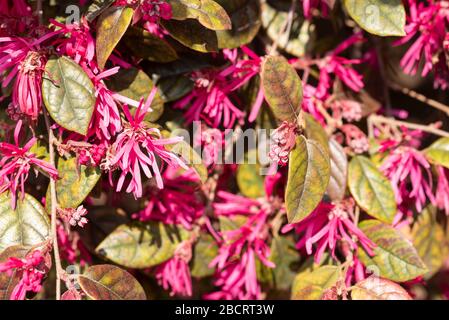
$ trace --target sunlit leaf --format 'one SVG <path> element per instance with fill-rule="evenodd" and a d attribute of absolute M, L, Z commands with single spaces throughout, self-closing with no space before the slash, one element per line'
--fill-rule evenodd
<path fill-rule="evenodd" d="M 341 201 L 344 197 L 346 189 L 347 181 L 348 162 L 346 154 L 342 146 L 337 142 L 333 139 L 329 139 L 330 152 L 331 170 L 331 174 L 329 184 L 327 190 L 328 195 L 332 201 Z"/>
<path fill-rule="evenodd" d="M 286 201 L 287 215 L 289 223 L 295 223 L 299 222 L 308 216 L 317 206 L 321 200 L 327 188 L 330 176 L 330 162 L 326 153 L 317 142 L 306 140 L 303 136 L 298 137 L 295 149 L 291 151 L 289 162 L 288 182 L 286 189 Z"/>
<path fill-rule="evenodd" d="M 76 132 L 82 135 L 86 135 L 94 109 L 96 99 L 95 94 L 95 89 L 91 80 L 81 67 L 74 61 L 67 57 L 63 56 L 58 58 L 54 57 L 49 60 L 46 65 L 45 72 L 46 76 L 43 81 L 42 94 L 44 103 L 54 121 L 67 130 Z"/>
<path fill-rule="evenodd" d="M 180 243 L 188 238 L 189 233 L 183 229 L 173 226 L 157 222 L 152 222 L 145 225 L 121 225 L 114 231 L 96 248 L 96 252 L 115 263 L 125 267 L 141 269 L 152 267 L 166 261 L 172 257 L 176 248 Z"/>
<path fill-rule="evenodd" d="M 364 220 L 359 226 L 366 236 L 373 241 L 376 245 L 374 249 L 374 256 L 370 257 L 368 253 L 363 250 L 359 250 L 359 258 L 367 268 L 374 272 L 378 272 L 380 276 L 395 281 L 402 282 L 410 280 L 425 274 L 428 270 L 410 241 L 403 236 L 398 230 L 380 221 L 374 220 Z"/>
<path fill-rule="evenodd" d="M 341 271 L 340 267 L 336 266 L 332 266 L 328 265 L 317 268 L 312 271 L 307 270 L 298 274 L 294 280 L 292 286 L 291 299 L 296 300 L 321 300 L 326 290 L 330 288 L 335 285 L 341 276 Z"/>
<path fill-rule="evenodd" d="M 75 158 L 66 159 L 60 158 L 58 161 L 58 166 L 59 178 L 56 182 L 56 191 L 58 202 L 58 206 L 62 208 L 75 208 L 83 202 L 90 193 L 97 183 L 101 176 L 100 169 L 95 167 L 87 167 L 83 165 L 78 166 L 77 162 Z"/>
<path fill-rule="evenodd" d="M 363 280 L 354 285 L 351 294 L 352 300 L 412 300 L 412 299 L 406 290 L 399 285 L 389 280 L 373 276 L 371 276 Z"/>
<path fill-rule="evenodd" d="M 443 227 L 436 221 L 436 208 L 428 207 L 419 214 L 418 219 L 414 225 L 412 231 L 412 235 L 413 243 L 424 262 L 429 270 L 428 276 L 430 276 L 439 270 L 442 266 L 448 254 L 448 245 Z"/>
<path fill-rule="evenodd" d="M 117 45 L 127 30 L 133 17 L 134 11 L 132 8 L 126 7 L 112 6 L 103 11 L 98 19 L 97 24 L 96 51 L 98 64 L 101 70 L 105 67 L 107 61 Z"/>
<path fill-rule="evenodd" d="M 48 239 L 50 232 L 50 222 L 47 213 L 40 203 L 36 199 L 27 193 L 22 201 L 18 197 L 16 209 L 12 211 L 10 195 L 6 192 L 0 195 L 0 252 L 11 246 L 18 245 L 26 247 L 31 247 L 41 243 Z"/>
<path fill-rule="evenodd" d="M 406 15 L 404 6 L 401 0 L 343 0 L 344 4 L 348 13 L 357 23 L 360 27 L 373 34 L 380 36 L 405 36 L 405 29 Z"/>
<path fill-rule="evenodd" d="M 264 59 L 262 67 L 261 77 L 266 99 L 272 109 L 275 116 L 282 121 L 286 121 L 295 122 L 301 106 L 302 98 L 302 87 L 301 80 L 296 72 L 284 57 L 278 56 L 269 56 Z"/>
<path fill-rule="evenodd" d="M 329 139 L 327 134 L 323 127 L 311 114 L 307 113 L 303 113 L 304 118 L 305 122 L 305 135 L 308 140 L 312 140 L 316 142 L 321 146 L 323 150 L 329 154 L 330 149 L 329 144 Z"/>
<path fill-rule="evenodd" d="M 168 0 L 168 3 L 171 5 L 173 14 L 172 19 L 178 20 L 193 19 L 197 20 L 205 27 L 212 30 L 227 30 L 231 29 L 231 22 L 229 17 L 225 10 L 217 2 L 210 0 Z"/>
<path fill-rule="evenodd" d="M 370 159 L 362 156 L 354 156 L 349 164 L 348 173 L 348 183 L 351 193 L 359 206 L 363 209 L 370 215 L 378 219 L 387 223 L 392 223 L 397 210 L 394 192 L 390 182 L 375 166 Z"/>
<path fill-rule="evenodd" d="M 449 168 L 449 138 L 440 138 L 424 151 L 426 157 L 434 164 L 443 166 L 447 168 Z"/>
<path fill-rule="evenodd" d="M 106 265 L 99 265 L 91 266 L 82 274 L 78 276 L 78 282 L 82 290 L 86 293 L 89 298 L 96 300 L 146 300 L 146 296 L 142 287 L 134 277 L 126 271 L 116 266 L 104 264 Z"/>

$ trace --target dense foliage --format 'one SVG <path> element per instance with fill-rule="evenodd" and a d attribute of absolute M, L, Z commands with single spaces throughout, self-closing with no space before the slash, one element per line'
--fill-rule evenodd
<path fill-rule="evenodd" d="M 0 0 L 0 299 L 158 299 L 172 297 L 215 299 L 449 299 L 449 134 L 447 130 L 449 75 L 449 0 L 134 0 L 52 1 Z"/>

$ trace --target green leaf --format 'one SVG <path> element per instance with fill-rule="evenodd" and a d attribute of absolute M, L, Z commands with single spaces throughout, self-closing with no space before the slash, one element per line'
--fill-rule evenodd
<path fill-rule="evenodd" d="M 351 296 L 352 300 L 412 300 L 412 299 L 406 290 L 399 285 L 389 280 L 373 276 L 371 276 L 354 285 L 351 291 Z"/>
<path fill-rule="evenodd" d="M 373 241 L 376 245 L 374 249 L 374 256 L 371 258 L 365 250 L 359 250 L 359 257 L 363 264 L 369 269 L 379 273 L 380 276 L 398 282 L 404 282 L 425 274 L 428 270 L 410 241 L 403 236 L 398 230 L 380 221 L 374 220 L 366 220 L 360 223 L 359 227 L 366 236 Z"/>
<path fill-rule="evenodd" d="M 165 20 L 160 22 L 163 27 L 168 31 L 171 37 L 178 41 L 185 46 L 197 51 L 202 52 L 218 52 L 218 41 L 216 32 L 215 32 L 204 27 L 197 21 L 192 19 L 182 21 L 170 20 Z"/>
<path fill-rule="evenodd" d="M 88 130 L 96 101 L 94 85 L 88 76 L 79 65 L 68 57 L 63 56 L 58 58 L 53 57 L 47 62 L 45 70 L 46 76 L 43 81 L 42 93 L 44 103 L 47 109 L 54 121 L 64 128 L 82 135 L 86 135 Z"/>
<path fill-rule="evenodd" d="M 110 89 L 124 96 L 139 102 L 142 98 L 146 99 L 150 93 L 154 86 L 153 82 L 145 72 L 136 68 L 130 68 L 128 69 L 122 69 L 107 81 L 107 83 Z M 164 111 L 164 102 L 158 90 L 151 105 L 152 111 L 145 116 L 146 121 L 154 122 L 158 120 L 162 115 Z M 135 112 L 135 109 L 131 110 Z"/>
<path fill-rule="evenodd" d="M 10 273 L 4 272 L 0 272 L 0 300 L 10 300 L 11 295 L 16 285 L 20 282 L 21 276 L 17 275 L 17 269 L 13 269 Z M 28 253 L 29 249 L 20 245 L 16 245 L 6 248 L 0 255 L 0 263 L 5 263 L 8 259 L 13 257 L 20 259 L 25 258 L 26 254 Z"/>
<path fill-rule="evenodd" d="M 302 136 L 297 138 L 296 148 L 290 153 L 288 179 L 286 190 L 286 201 L 287 215 L 289 223 L 298 223 L 308 216 L 317 206 L 321 200 L 327 188 L 330 176 L 330 161 L 324 150 L 316 142 L 307 140 Z"/>
<path fill-rule="evenodd" d="M 231 21 L 225 10 L 217 3 L 211 0 L 168 0 L 168 3 L 171 5 L 173 14 L 172 19 L 178 20 L 195 19 L 197 20 L 205 27 L 212 30 L 231 30 Z"/>
<path fill-rule="evenodd" d="M 41 243 L 48 239 L 50 232 L 50 222 L 47 213 L 40 203 L 35 198 L 30 195 L 26 194 L 23 200 L 18 197 L 16 209 L 12 211 L 9 193 L 0 194 L 0 252 L 11 246 L 18 245 L 26 247 L 31 247 Z"/>
<path fill-rule="evenodd" d="M 426 149 L 424 151 L 425 156 L 433 163 L 436 165 L 440 165 L 449 168 L 449 138 L 441 138 L 435 142 L 430 146 Z"/>
<path fill-rule="evenodd" d="M 232 23 L 232 29 L 224 31 L 216 31 L 219 49 L 230 48 L 228 49 L 237 48 L 252 42 L 255 37 L 258 33 L 261 26 L 261 6 L 259 0 L 216 0 L 226 11 L 230 16 Z"/>
<path fill-rule="evenodd" d="M 117 45 L 127 30 L 130 24 L 134 14 L 134 10 L 132 8 L 126 7 L 113 6 L 106 9 L 100 16 L 97 22 L 97 30 L 96 45 L 97 61 L 101 70 L 105 67 L 107 61 Z"/>
<path fill-rule="evenodd" d="M 77 162 L 75 158 L 66 159 L 60 158 L 58 161 L 58 170 L 60 179 L 56 180 L 56 191 L 59 207 L 63 208 L 77 208 L 86 198 L 88 196 L 99 180 L 101 176 L 101 171 L 95 167 L 87 167 L 83 165 L 78 166 Z M 46 199 L 50 199 L 48 195 Z M 46 208 L 49 208 L 48 203 Z"/>
<path fill-rule="evenodd" d="M 202 278 L 212 276 L 215 272 L 214 268 L 209 268 L 210 263 L 218 254 L 218 248 L 217 244 L 212 236 L 204 234 L 202 234 L 199 240 L 196 244 L 193 251 L 193 255 L 191 271 L 191 275 L 196 278 Z"/>
<path fill-rule="evenodd" d="M 265 193 L 264 190 L 264 178 L 260 172 L 261 167 L 259 163 L 254 164 L 250 164 L 249 160 L 253 161 L 256 160 L 257 162 L 257 150 L 250 150 L 245 156 L 245 163 L 239 165 L 237 171 L 236 178 L 239 189 L 242 194 L 247 197 L 252 198 L 256 198 L 263 197 Z"/>
<path fill-rule="evenodd" d="M 180 141 L 178 143 L 166 146 L 166 149 L 180 156 L 190 167 L 194 169 L 200 179 L 201 182 L 204 183 L 208 180 L 208 169 L 204 164 L 200 155 L 185 141 Z"/>
<path fill-rule="evenodd" d="M 278 56 L 268 56 L 263 60 L 261 75 L 266 100 L 272 109 L 275 117 L 282 121 L 295 122 L 301 107 L 302 97 L 302 85 L 301 80 L 297 73 L 284 57 Z"/>
<path fill-rule="evenodd" d="M 96 252 L 115 263 L 130 268 L 142 269 L 154 266 L 164 262 L 172 257 L 178 245 L 183 241 L 188 239 L 190 233 L 183 229 L 157 222 L 151 222 L 146 225 L 121 225 L 108 236 L 103 241 L 96 249 Z"/>
<path fill-rule="evenodd" d="M 316 142 L 321 146 L 323 150 L 327 152 L 328 156 L 330 151 L 329 143 L 329 139 L 327 134 L 325 130 L 322 126 L 311 114 L 307 113 L 303 113 L 304 118 L 305 122 L 305 135 L 307 139 L 312 140 Z"/>
<path fill-rule="evenodd" d="M 401 0 L 344 0 L 345 7 L 350 16 L 354 19 L 361 28 L 373 34 L 380 36 L 405 36 L 405 29 L 406 15 L 404 6 Z"/>
<path fill-rule="evenodd" d="M 436 210 L 432 207 L 427 207 L 419 214 L 417 222 L 413 225 L 412 234 L 413 243 L 417 250 L 419 255 L 429 269 L 429 277 L 439 270 L 443 265 L 448 253 L 448 244 L 445 237 L 444 229 L 436 220 Z"/>
<path fill-rule="evenodd" d="M 341 271 L 340 267 L 328 265 L 317 268 L 312 271 L 307 270 L 298 274 L 293 281 L 291 297 L 292 300 L 321 300 L 326 291 L 335 285 L 341 276 Z"/>
<path fill-rule="evenodd" d="M 297 57 L 303 57 L 308 52 L 306 50 L 311 38 L 312 30 L 314 30 L 312 22 L 303 18 L 298 10 L 293 19 L 291 27 L 289 30 L 285 30 L 285 23 L 288 19 L 289 14 L 288 10 L 286 11 L 277 10 L 269 3 L 263 3 L 262 8 L 262 24 L 268 37 L 273 41 L 278 41 L 278 47 L 290 54 L 291 54 Z"/>
<path fill-rule="evenodd" d="M 397 209 L 394 192 L 389 180 L 379 171 L 371 160 L 362 156 L 354 156 L 349 164 L 348 173 L 348 183 L 351 193 L 359 206 L 370 215 L 386 223 L 392 223 L 396 213 Z"/>
<path fill-rule="evenodd" d="M 162 63 L 166 63 L 174 61 L 179 58 L 175 49 L 165 40 L 155 35 L 154 35 L 143 29 L 135 27 L 130 27 L 126 33 L 123 40 L 127 47 L 136 57 L 147 60 Z"/>
<path fill-rule="evenodd" d="M 78 282 L 84 292 L 93 300 L 146 300 L 146 296 L 142 287 L 136 279 L 128 272 L 116 266 L 104 264 L 105 265 L 97 265 L 89 267 L 84 273 L 78 276 Z"/>
<path fill-rule="evenodd" d="M 327 193 L 331 200 L 337 202 L 343 200 L 345 193 L 346 189 L 347 181 L 348 162 L 346 154 L 342 146 L 332 138 L 329 142 L 330 150 L 331 174 L 329 184 L 327 189 Z"/>

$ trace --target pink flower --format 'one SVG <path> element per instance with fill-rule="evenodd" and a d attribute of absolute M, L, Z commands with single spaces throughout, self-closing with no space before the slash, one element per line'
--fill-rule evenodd
<path fill-rule="evenodd" d="M 360 154 L 365 152 L 369 150 L 369 142 L 364 132 L 354 125 L 350 124 L 345 124 L 340 127 L 340 130 L 344 133 L 345 137 L 346 143 L 355 153 Z"/>
<path fill-rule="evenodd" d="M 193 144 L 195 148 L 202 148 L 202 152 L 203 162 L 206 166 L 213 166 L 221 161 L 220 156 L 223 151 L 225 143 L 225 138 L 223 132 L 218 129 L 214 128 L 209 128 L 204 124 L 195 132 Z"/>
<path fill-rule="evenodd" d="M 37 293 L 42 289 L 41 283 L 46 273 L 45 259 L 43 253 L 38 250 L 34 250 L 23 259 L 19 259 L 14 257 L 9 258 L 6 262 L 0 264 L 0 272 L 6 272 L 11 273 L 15 269 L 21 279 L 12 292 L 10 298 L 12 300 L 24 300 L 27 292 L 30 291 Z"/>
<path fill-rule="evenodd" d="M 166 150 L 164 146 L 182 141 L 182 137 L 177 137 L 164 139 L 159 129 L 150 127 L 143 121 L 146 114 L 155 96 L 157 90 L 155 86 L 150 94 L 146 102 L 142 99 L 139 106 L 136 111 L 133 117 L 125 104 L 124 110 L 128 123 L 125 123 L 124 129 L 117 137 L 115 142 L 111 147 L 109 158 L 103 162 L 102 167 L 107 170 L 111 171 L 117 167 L 121 169 L 121 174 L 117 184 L 116 192 L 120 192 L 122 190 L 126 177 L 131 174 L 131 179 L 125 192 L 132 193 L 137 198 L 142 197 L 142 186 L 141 169 L 147 178 L 155 177 L 157 186 L 161 189 L 163 188 L 163 183 L 156 156 L 165 162 L 172 166 L 179 166 L 185 169 L 188 169 L 184 162 L 174 154 Z"/>
<path fill-rule="evenodd" d="M 210 126 L 217 129 L 222 123 L 225 128 L 232 128 L 237 118 L 243 120 L 244 113 L 234 105 L 229 96 L 234 89 L 235 84 L 229 81 L 226 77 L 228 70 L 223 71 L 209 70 L 194 72 L 192 76 L 195 82 L 195 87 L 190 94 L 175 103 L 174 108 L 187 109 L 185 116 L 188 124 L 203 119 Z"/>
<path fill-rule="evenodd" d="M 270 254 L 270 250 L 266 242 L 269 232 L 267 221 L 269 213 L 264 209 L 259 201 L 231 194 L 226 192 L 220 191 L 217 196 L 224 202 L 214 204 L 215 214 L 225 216 L 243 215 L 247 217 L 245 223 L 238 229 L 222 232 L 223 240 L 220 246 L 218 256 L 210 263 L 210 267 L 217 267 L 215 285 L 221 288 L 219 291 L 206 295 L 205 299 L 260 299 L 262 294 L 260 285 L 257 278 L 256 263 L 256 258 L 264 265 L 270 268 L 276 267 L 268 258 Z"/>
<path fill-rule="evenodd" d="M 329 13 L 329 9 L 332 7 L 335 0 L 304 0 L 302 1 L 303 5 L 303 11 L 304 15 L 307 19 L 311 19 L 312 17 L 312 11 L 315 10 L 319 9 L 322 11 L 321 14 L 323 17 L 327 17 Z"/>
<path fill-rule="evenodd" d="M 408 0 L 409 8 L 408 24 L 406 25 L 405 30 L 407 35 L 396 42 L 397 45 L 405 44 L 411 40 L 416 39 L 404 56 L 401 61 L 401 66 L 405 73 L 415 75 L 419 68 L 421 59 L 424 58 L 424 67 L 422 71 L 423 78 L 433 69 L 436 73 L 436 78 L 435 85 L 445 89 L 449 86 L 448 79 L 443 77 L 449 73 L 445 56 L 441 49 L 443 46 L 449 19 L 449 11 L 446 1 L 428 1 L 420 2 L 413 0 Z"/>
<path fill-rule="evenodd" d="M 288 162 L 290 152 L 295 146 L 296 144 L 297 130 L 298 132 L 297 125 L 284 121 L 271 135 L 271 142 L 269 156 L 272 161 L 282 166 L 286 165 Z"/>
<path fill-rule="evenodd" d="M 58 213 L 60 216 L 62 218 L 73 227 L 78 226 L 82 228 L 85 227 L 83 226 L 89 222 L 85 216 L 87 215 L 87 210 L 81 205 L 76 209 L 70 208 L 62 209 L 58 208 Z"/>
<path fill-rule="evenodd" d="M 63 224 L 58 221 L 57 230 L 57 235 L 61 258 L 65 260 L 69 264 L 74 264 L 78 263 L 82 266 L 88 265 L 92 263 L 92 258 L 81 240 L 79 235 L 76 231 L 72 231 L 65 228 Z"/>
<path fill-rule="evenodd" d="M 37 158 L 36 155 L 30 152 L 31 147 L 36 143 L 37 138 L 33 138 L 26 143 L 24 147 L 19 147 L 19 136 L 22 125 L 22 121 L 19 121 L 16 126 L 14 133 L 14 137 L 15 145 L 4 142 L 0 142 L 0 153 L 2 157 L 0 161 L 0 193 L 2 193 L 9 189 L 11 196 L 11 205 L 14 209 L 16 205 L 17 193 L 19 187 L 23 198 L 25 191 L 25 182 L 28 178 L 28 174 L 32 166 L 48 174 L 52 179 L 56 179 L 59 176 L 57 170 L 51 165 L 44 161 Z"/>
<path fill-rule="evenodd" d="M 406 204 L 410 201 L 414 202 L 417 211 L 421 212 L 428 198 L 431 203 L 435 204 L 435 198 L 432 192 L 432 181 L 431 166 L 425 157 L 418 151 L 409 147 L 402 147 L 394 150 L 384 161 L 380 169 L 392 183 L 396 198 L 397 204 Z"/>
<path fill-rule="evenodd" d="M 12 102 L 13 106 L 19 113 L 29 117 L 33 120 L 36 121 L 41 110 L 42 100 L 42 90 L 41 92 L 42 78 L 47 58 L 46 52 L 41 48 L 40 44 L 52 37 L 57 33 L 53 32 L 35 40 L 16 37 L 0 37 L 0 77 L 3 87 L 6 87 L 15 79 L 13 90 Z"/>
<path fill-rule="evenodd" d="M 181 224 L 185 229 L 191 230 L 195 221 L 203 215 L 204 205 L 199 199 L 197 193 L 198 177 L 194 171 L 190 170 L 182 174 L 179 173 L 179 170 L 169 167 L 163 172 L 164 184 L 164 189 L 161 190 L 153 187 L 149 187 L 147 192 L 148 196 L 145 209 L 133 215 L 133 218 L 144 222 L 152 220 L 161 221 L 166 224 Z"/>
<path fill-rule="evenodd" d="M 347 66 L 363 62 L 359 59 L 349 59 L 338 56 L 341 53 L 354 44 L 365 41 L 361 33 L 357 33 L 344 41 L 335 49 L 326 55 L 327 56 L 318 62 L 318 66 L 320 69 L 320 78 L 316 93 L 318 97 L 323 98 L 328 96 L 328 92 L 333 82 L 330 75 L 334 74 L 337 77 L 353 91 L 358 92 L 364 87 L 363 77 L 353 69 Z"/>
<path fill-rule="evenodd" d="M 171 289 L 170 296 L 178 295 L 187 296 L 192 296 L 192 283 L 189 265 L 189 263 L 192 258 L 192 245 L 191 241 L 184 241 L 176 249 L 174 257 L 156 267 L 156 278 L 159 284 L 166 290 Z"/>
<path fill-rule="evenodd" d="M 353 251 L 357 250 L 360 244 L 370 255 L 374 254 L 372 249 L 375 245 L 356 225 L 354 214 L 354 203 L 352 199 L 349 199 L 337 204 L 331 204 L 323 202 L 316 208 L 312 214 L 300 223 L 292 225 L 286 225 L 282 231 L 287 232 L 294 229 L 296 234 L 301 235 L 300 239 L 296 246 L 299 249 L 305 247 L 307 254 L 310 255 L 313 253 L 313 245 L 316 244 L 315 259 L 316 264 L 320 262 L 324 253 L 328 248 L 335 259 L 335 251 L 338 241 L 345 241 Z"/>
<path fill-rule="evenodd" d="M 338 119 L 343 118 L 349 122 L 360 121 L 362 117 L 362 107 L 360 103 L 354 100 L 340 99 L 335 101 L 331 104 L 331 108 L 333 112 L 333 117 Z"/>

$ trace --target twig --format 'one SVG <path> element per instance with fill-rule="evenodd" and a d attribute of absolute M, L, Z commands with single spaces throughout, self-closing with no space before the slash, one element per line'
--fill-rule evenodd
<path fill-rule="evenodd" d="M 54 178 L 50 177 L 50 185 L 51 207 L 51 235 L 53 242 L 54 257 L 55 261 L 56 275 L 56 299 L 60 301 L 61 295 L 61 275 L 63 270 L 60 257 L 59 250 L 57 234 L 57 207 L 56 184 Z M 49 137 L 49 150 L 50 164 L 55 167 L 55 156 L 54 147 L 53 143 L 55 139 L 53 132 L 50 125 L 50 120 L 45 110 L 44 113 L 45 122 L 47 129 Z"/>
<path fill-rule="evenodd" d="M 387 79 L 387 75 L 385 67 L 385 63 L 384 59 L 382 55 L 382 51 L 383 51 L 381 47 L 382 44 L 380 40 L 376 37 L 374 37 L 374 39 L 375 47 L 379 65 L 379 68 L 381 79 Z M 385 82 L 382 83 L 382 88 L 385 106 L 387 116 L 391 116 L 391 111 L 392 107 L 391 105 L 391 101 L 388 84 Z"/>
<path fill-rule="evenodd" d="M 400 86 L 396 84 L 390 83 L 389 85 L 393 90 L 397 90 L 410 97 L 428 105 L 432 107 L 445 113 L 449 116 L 449 106 L 446 105 L 435 100 L 428 98 L 425 96 L 411 89 L 405 88 Z"/>
<path fill-rule="evenodd" d="M 42 25 L 43 23 L 43 0 L 37 0 L 36 11 L 37 16 L 38 14 L 39 24 Z"/>
<path fill-rule="evenodd" d="M 274 55 L 277 50 L 279 43 L 282 34 L 286 34 L 287 40 L 289 39 L 294 16 L 294 12 L 296 8 L 296 6 L 297 0 L 292 0 L 291 6 L 289 12 L 288 11 L 288 16 L 282 27 L 281 27 L 279 36 L 275 39 L 270 49 L 269 53 L 270 55 Z"/>
<path fill-rule="evenodd" d="M 379 123 L 387 124 L 392 125 L 398 127 L 402 126 L 406 127 L 410 129 L 418 130 L 429 133 L 439 136 L 445 137 L 449 137 L 449 133 L 445 131 L 439 129 L 428 125 L 423 125 L 397 120 L 391 118 L 387 118 L 382 116 L 374 115 L 374 114 L 370 116 L 370 120 L 372 124 Z"/>

